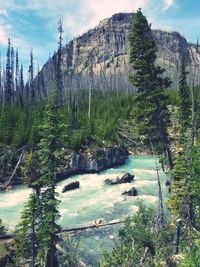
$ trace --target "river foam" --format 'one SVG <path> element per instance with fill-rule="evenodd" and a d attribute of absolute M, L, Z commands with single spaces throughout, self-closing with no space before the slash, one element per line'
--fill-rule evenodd
<path fill-rule="evenodd" d="M 142 200 L 149 204 L 154 204 L 157 200 L 157 180 L 155 168 L 155 161 L 153 157 L 149 156 L 130 156 L 125 165 L 110 169 L 98 174 L 90 174 L 78 175 L 62 181 L 58 184 L 56 190 L 59 194 L 60 206 L 60 212 L 61 216 L 60 223 L 65 227 L 85 225 L 99 218 L 109 221 L 122 218 L 137 211 L 137 201 Z M 0 216 L 5 222 L 9 226 L 13 228 L 19 219 L 23 207 L 26 202 L 31 190 L 22 186 L 7 192 L 0 192 Z M 120 177 L 127 172 L 135 175 L 135 178 L 133 182 L 129 184 L 112 185 L 104 185 L 104 179 L 115 179 L 119 176 Z M 73 181 L 80 181 L 80 188 L 70 192 L 61 193 L 63 186 Z M 126 197 L 121 194 L 135 186 L 138 192 L 138 197 Z M 161 178 L 164 184 L 165 179 L 165 175 L 161 172 Z"/>

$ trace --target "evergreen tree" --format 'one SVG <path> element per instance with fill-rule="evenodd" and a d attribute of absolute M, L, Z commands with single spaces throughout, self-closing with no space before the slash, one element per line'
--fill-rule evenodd
<path fill-rule="evenodd" d="M 14 64 L 15 66 L 14 62 L 15 54 L 13 46 L 11 48 L 11 80 L 12 96 L 12 101 L 14 104 L 15 100 L 15 84 L 14 79 L 15 81 L 14 72 Z"/>
<path fill-rule="evenodd" d="M 1 219 L 0 220 L 0 234 L 5 234 L 6 232 L 6 228 Z"/>
<path fill-rule="evenodd" d="M 15 85 L 17 104 L 21 104 L 21 106 L 23 106 L 22 97 L 20 90 L 19 79 L 20 74 L 19 71 L 19 63 L 18 48 L 16 51 L 16 55 L 15 70 Z"/>
<path fill-rule="evenodd" d="M 57 168 L 60 163 L 60 157 L 62 154 L 62 144 L 61 140 L 62 132 L 62 125 L 59 124 L 61 120 L 59 110 L 58 100 L 54 91 L 49 100 L 46 108 L 44 121 L 40 129 L 40 134 L 41 138 L 39 144 L 39 149 L 34 156 L 36 157 L 34 170 L 39 169 L 39 173 L 32 179 L 32 169 L 30 169 L 30 174 L 29 174 L 31 182 L 30 185 L 34 190 L 34 194 L 32 195 L 21 219 L 20 225 L 20 231 L 18 231 L 18 239 L 22 238 L 28 241 L 23 244 L 21 244 L 19 249 L 20 255 L 28 259 L 32 256 L 32 262 L 39 262 L 39 266 L 57 267 L 58 263 L 56 253 L 56 246 L 57 238 L 56 234 L 60 229 L 60 228 L 56 221 L 59 219 L 58 205 L 59 203 L 56 197 L 55 187 L 56 179 L 55 175 Z M 27 248 L 29 249 L 27 254 Z M 32 238 L 28 237 L 32 236 Z"/>
<path fill-rule="evenodd" d="M 31 105 L 34 105 L 35 103 L 35 93 L 34 82 L 33 84 L 34 80 L 34 72 L 33 57 L 33 53 L 31 49 L 30 55 L 30 59 L 29 74 L 29 87 L 30 97 L 30 101 Z"/>
<path fill-rule="evenodd" d="M 58 29 L 59 37 L 58 46 L 56 66 L 56 82 L 58 93 L 57 98 L 58 96 L 59 101 L 59 105 L 63 105 L 63 85 L 62 68 L 62 43 L 63 37 L 62 38 L 63 31 L 62 22 L 61 18 L 58 23 Z"/>
<path fill-rule="evenodd" d="M 1 51 L 0 53 L 0 103 L 4 102 L 3 101 L 3 85 L 2 87 L 3 83 L 2 70 L 2 60 Z"/>
<path fill-rule="evenodd" d="M 57 209 L 58 205 L 58 200 L 56 199 L 55 186 L 55 178 L 56 169 L 60 163 L 59 158 L 62 146 L 62 143 L 60 139 L 61 135 L 60 118 L 59 112 L 58 101 L 54 91 L 54 95 L 51 98 L 47 106 L 46 111 L 46 115 L 44 123 L 41 129 L 41 135 L 42 137 L 39 146 L 40 146 L 38 158 L 40 163 L 40 176 L 38 180 L 32 184 L 34 186 L 38 186 L 41 188 L 41 192 L 39 205 L 40 207 L 42 224 L 39 225 L 38 230 L 38 236 L 40 247 L 39 252 L 39 256 L 44 260 L 46 257 L 46 266 L 53 267 L 58 265 L 56 258 L 56 249 L 55 245 L 57 240 L 56 233 L 60 228 L 57 223 L 57 221 L 59 218 L 59 213 Z"/>
<path fill-rule="evenodd" d="M 5 103 L 9 105 L 11 105 L 12 95 L 12 80 L 11 63 L 11 46 L 10 37 L 8 40 L 8 44 L 6 60 L 6 75 L 5 79 L 6 77 L 5 86 Z"/>
<path fill-rule="evenodd" d="M 148 142 L 149 138 L 153 144 L 157 148 L 157 152 L 163 153 L 167 156 L 170 168 L 172 168 L 173 164 L 169 144 L 169 140 L 167 131 L 167 127 L 169 123 L 169 118 L 166 103 L 166 98 L 164 89 L 170 86 L 170 82 L 168 78 L 163 78 L 164 70 L 157 66 L 155 66 L 156 54 L 156 50 L 150 26 L 147 21 L 146 17 L 142 13 L 141 9 L 139 9 L 134 17 L 133 26 L 130 36 L 130 62 L 134 70 L 134 74 L 130 78 L 131 83 L 137 88 L 138 92 L 133 101 L 133 116 L 137 125 L 139 135 L 145 136 Z"/>
<path fill-rule="evenodd" d="M 184 135 L 186 132 L 191 123 L 191 107 L 190 94 L 189 87 L 187 83 L 187 76 L 188 72 L 186 70 L 186 60 L 185 56 L 182 57 L 181 66 L 181 72 L 179 80 L 179 88 L 180 106 L 179 120 L 180 122 L 180 131 L 181 135 Z"/>
<path fill-rule="evenodd" d="M 20 89 L 20 94 L 22 97 L 23 99 L 24 95 L 24 85 L 23 70 L 23 65 L 21 65 L 20 74 L 20 85 L 19 83 L 20 88 L 19 91 Z"/>
<path fill-rule="evenodd" d="M 23 259 L 31 259 L 31 264 L 29 265 L 33 267 L 36 266 L 36 257 L 38 249 L 38 244 L 35 231 L 36 229 L 36 222 L 38 222 L 38 211 L 37 202 L 38 198 L 37 198 L 35 193 L 32 193 L 30 196 L 28 201 L 21 216 L 21 219 L 16 229 L 16 251 L 17 261 L 19 262 Z"/>

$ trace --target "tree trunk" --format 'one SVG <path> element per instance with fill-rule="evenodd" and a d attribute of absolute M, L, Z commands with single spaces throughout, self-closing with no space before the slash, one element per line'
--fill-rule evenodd
<path fill-rule="evenodd" d="M 177 221 L 175 233 L 174 237 L 173 246 L 173 255 L 177 255 L 179 252 L 179 247 L 180 233 L 181 223 L 181 219 L 178 219 Z"/>
<path fill-rule="evenodd" d="M 59 267 L 58 259 L 56 253 L 56 248 L 52 240 L 52 244 L 50 248 L 47 253 L 45 261 L 45 267 Z"/>

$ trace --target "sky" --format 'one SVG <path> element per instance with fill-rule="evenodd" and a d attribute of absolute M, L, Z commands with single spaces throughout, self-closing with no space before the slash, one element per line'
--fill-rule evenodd
<path fill-rule="evenodd" d="M 14 48 L 18 47 L 20 59 L 27 68 L 29 60 L 30 50 L 33 49 L 35 69 L 38 65 L 42 66 L 58 47 L 57 21 L 61 18 L 63 21 L 63 44 L 68 43 L 72 38 L 85 32 L 89 29 L 97 25 L 103 19 L 111 16 L 115 13 L 122 12 L 134 12 L 141 7 L 144 14 L 152 25 L 152 29 L 160 29 L 170 31 L 177 31 L 185 37 L 188 41 L 196 43 L 200 35 L 200 0 L 0 0 L 0 50 L 3 57 L 6 53 L 7 43 L 9 37 L 11 38 Z"/>

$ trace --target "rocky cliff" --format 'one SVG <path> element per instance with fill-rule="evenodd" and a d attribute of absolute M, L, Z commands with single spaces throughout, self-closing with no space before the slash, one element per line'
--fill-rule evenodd
<path fill-rule="evenodd" d="M 115 166 L 124 164 L 126 160 L 128 155 L 127 151 L 119 147 L 107 147 L 105 148 L 97 148 L 89 149 L 86 151 L 78 152 L 69 154 L 69 158 L 68 160 L 69 164 L 61 171 L 57 173 L 57 181 L 59 181 L 68 177 L 75 174 L 92 173 L 97 173 L 108 168 L 114 167 Z"/>
<path fill-rule="evenodd" d="M 77 152 L 72 151 L 67 149 L 65 156 L 65 161 L 64 166 L 59 166 L 56 174 L 57 182 L 63 179 L 70 177 L 71 175 L 87 173 L 98 173 L 103 170 L 116 166 L 125 164 L 125 162 L 128 156 L 128 152 L 124 149 L 120 147 L 116 146 L 111 146 L 102 148 L 97 147 L 89 148 L 86 150 L 81 150 Z M 21 173 L 17 176 L 11 181 L 10 186 L 5 188 L 4 185 L 8 180 L 6 172 L 4 175 L 5 179 L 1 179 L 4 178 L 0 176 L 0 192 L 10 188 L 14 185 L 19 185 L 24 182 Z M 39 171 L 37 174 L 39 178 Z"/>
<path fill-rule="evenodd" d="M 65 90 L 77 90 L 90 87 L 103 90 L 124 90 L 129 91 L 133 89 L 128 82 L 128 77 L 131 70 L 129 64 L 129 35 L 134 14 L 132 13 L 120 13 L 114 15 L 110 18 L 101 21 L 97 27 L 80 36 L 75 38 L 66 45 L 62 50 L 62 61 L 63 79 Z M 176 32 L 167 32 L 159 30 L 152 30 L 157 48 L 157 63 L 167 70 L 167 75 L 173 80 L 173 87 L 177 87 L 181 55 L 186 53 L 189 63 L 188 69 L 190 73 L 187 79 L 191 80 L 195 75 L 195 82 L 199 82 L 198 78 L 200 70 L 200 54 L 196 49 L 194 45 L 188 43 L 185 38 Z M 37 84 L 37 89 L 45 94 L 55 77 L 55 54 L 43 67 L 35 81 Z"/>

